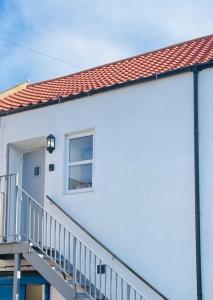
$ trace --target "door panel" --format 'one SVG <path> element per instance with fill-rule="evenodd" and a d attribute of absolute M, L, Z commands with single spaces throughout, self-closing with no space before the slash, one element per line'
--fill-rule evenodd
<path fill-rule="evenodd" d="M 23 158 L 23 174 L 22 179 L 23 189 L 38 202 L 43 205 L 44 199 L 44 189 L 45 167 L 45 149 L 40 149 L 35 151 L 24 153 Z"/>
<path fill-rule="evenodd" d="M 39 149 L 31 152 L 23 153 L 23 166 L 22 181 L 23 189 L 37 202 L 43 206 L 44 200 L 44 190 L 45 168 L 45 148 Z M 32 201 L 31 206 L 31 224 L 33 224 L 31 227 L 31 239 L 41 242 L 42 222 L 37 216 L 38 212 L 37 206 L 35 206 Z M 29 210 L 29 204 L 27 196 L 23 194 L 22 209 L 22 219 L 21 230 L 22 236 L 27 236 L 28 229 L 28 222 L 27 217 Z"/>
<path fill-rule="evenodd" d="M 42 300 L 43 298 L 43 286 L 41 285 L 27 285 L 26 292 L 26 300 Z"/>

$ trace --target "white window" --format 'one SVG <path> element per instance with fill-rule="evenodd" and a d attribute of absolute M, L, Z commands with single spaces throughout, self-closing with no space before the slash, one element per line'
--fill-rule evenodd
<path fill-rule="evenodd" d="M 90 133 L 78 135 L 68 136 L 68 161 L 67 172 L 68 176 L 67 189 L 69 191 L 83 190 L 82 189 L 87 190 L 92 188 L 93 184 L 92 180 L 93 176 L 93 147 L 94 141 L 93 133 Z"/>

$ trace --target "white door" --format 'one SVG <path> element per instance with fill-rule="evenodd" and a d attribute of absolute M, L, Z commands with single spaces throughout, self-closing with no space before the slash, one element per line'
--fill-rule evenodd
<path fill-rule="evenodd" d="M 23 154 L 22 185 L 24 190 L 33 198 L 39 203 L 43 206 L 44 200 L 44 191 L 45 169 L 45 149 L 43 148 L 44 149 L 33 150 L 35 151 L 25 153 Z"/>
<path fill-rule="evenodd" d="M 42 207 L 44 203 L 44 191 L 45 169 L 45 148 L 40 149 L 29 152 L 23 154 L 22 182 L 22 187 L 36 202 L 31 201 L 31 208 L 30 212 L 31 216 L 31 220 L 29 220 L 29 201 L 27 196 L 23 194 L 22 208 L 21 234 L 22 236 L 26 236 L 30 233 L 30 238 L 37 241 L 37 242 L 41 243 L 42 236 L 41 232 L 42 224 L 42 218 L 39 207 L 36 203 L 37 201 Z M 29 225 L 31 229 L 29 231 Z"/>

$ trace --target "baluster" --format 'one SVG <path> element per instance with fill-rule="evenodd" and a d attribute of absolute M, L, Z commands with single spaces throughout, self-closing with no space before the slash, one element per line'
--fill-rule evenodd
<path fill-rule="evenodd" d="M 87 250 L 85 245 L 84 248 L 85 246 L 84 251 L 84 261 L 85 259 L 84 266 L 84 288 L 86 292 L 86 278 L 87 264 L 86 257 L 87 259 Z"/>
<path fill-rule="evenodd" d="M 40 208 L 38 204 L 37 207 L 37 246 L 40 247 Z"/>
<path fill-rule="evenodd" d="M 110 300 L 112 300 L 112 270 L 110 266 Z"/>
<path fill-rule="evenodd" d="M 79 273 L 80 271 L 79 277 L 79 281 L 80 287 L 82 284 L 82 263 L 81 259 L 82 253 L 81 255 L 82 251 L 82 244 L 80 241 L 79 250 Z"/>
<path fill-rule="evenodd" d="M 1 241 L 4 241 L 4 210 L 3 195 L 1 185 L 2 178 L 0 175 L 0 197 L 1 203 L 0 203 L 2 218 L 1 224 L 2 230 L 1 235 L 0 239 L 1 237 Z"/>
<path fill-rule="evenodd" d="M 19 219 L 19 205 L 18 192 L 18 188 L 16 185 L 16 205 L 15 220 L 15 237 L 17 242 L 19 240 L 18 233 L 18 227 L 21 221 L 21 216 Z"/>
<path fill-rule="evenodd" d="M 9 222 L 9 218 L 8 213 L 10 211 L 9 204 L 10 204 L 7 200 L 7 192 L 6 179 L 4 179 L 3 188 L 3 196 L 5 208 L 5 219 L 8 218 L 7 222 L 8 220 Z M 5 235 L 9 234 L 10 233 L 9 230 L 8 221 L 6 225 L 5 223 L 6 227 L 5 225 Z"/>
<path fill-rule="evenodd" d="M 2 189 L 1 184 L 2 186 L 1 181 L 2 183 L 2 178 L 0 175 L 0 198 L 1 202 L 0 206 L 1 204 L 2 219 L 1 223 L 2 227 L 1 237 L 1 241 L 4 241 L 4 235 L 5 237 L 4 232 L 4 225 L 5 227 L 4 222 L 4 205 L 3 196 Z"/>
<path fill-rule="evenodd" d="M 59 223 L 58 222 L 59 226 L 59 265 L 61 268 L 61 224 Z"/>
<path fill-rule="evenodd" d="M 44 210 L 45 209 L 41 208 L 41 250 L 44 251 L 44 247 L 46 246 L 44 246 L 45 232 L 44 217 Z"/>
<path fill-rule="evenodd" d="M 29 250 L 30 252 L 30 247 L 31 233 L 31 208 L 32 210 L 31 200 L 29 196 L 28 199 L 29 211 L 28 209 L 29 213 L 28 226 L 28 236 Z"/>
<path fill-rule="evenodd" d="M 46 245 L 45 247 L 46 243 L 46 222 L 45 211 L 43 208 L 43 234 L 44 232 L 43 237 L 43 250 L 45 253 L 46 249 Z"/>
<path fill-rule="evenodd" d="M 32 205 L 33 209 L 33 212 L 32 210 L 33 216 L 33 233 L 32 238 L 34 243 L 36 244 L 36 206 L 34 202 L 32 202 L 33 206 Z"/>
<path fill-rule="evenodd" d="M 9 191 L 8 184 L 8 180 L 6 176 L 4 182 L 4 187 L 5 201 L 7 205 L 7 206 L 11 206 L 11 201 L 9 201 L 8 192 Z M 10 235 L 11 233 L 11 228 L 10 224 L 8 224 L 9 230 L 8 234 Z M 8 207 L 8 212 L 7 212 L 8 214 L 11 213 L 11 207 Z M 10 222 L 10 218 L 9 216 L 9 220 Z"/>
<path fill-rule="evenodd" d="M 37 244 L 38 248 L 39 246 L 40 239 L 39 238 L 40 230 L 39 225 L 40 227 L 39 223 L 40 225 L 39 220 L 39 205 L 37 205 L 36 213 L 36 217 L 37 231 Z"/>
<path fill-rule="evenodd" d="M 102 288 L 102 284 L 101 271 L 102 262 L 100 258 L 100 260 L 99 269 L 100 267 L 99 272 L 100 270 L 99 275 L 99 283 L 100 287 L 99 296 L 101 300 L 102 298 L 101 290 Z"/>
<path fill-rule="evenodd" d="M 70 243 L 71 245 L 71 234 L 69 231 L 68 236 L 68 274 L 72 273 L 71 272 L 70 268 L 71 266 L 71 257 L 70 256 L 71 248 Z"/>
<path fill-rule="evenodd" d="M 63 252 L 64 256 L 62 257 L 64 257 L 63 260 L 63 268 L 66 273 L 66 229 L 64 226 L 63 235 L 63 249 L 64 247 Z"/>
<path fill-rule="evenodd" d="M 6 178 L 6 189 L 7 203 L 9 203 L 10 205 L 14 202 L 10 201 L 13 199 L 11 199 L 10 186 L 10 178 L 8 175 Z M 10 212 L 11 214 L 11 209 Z"/>
<path fill-rule="evenodd" d="M 73 278 L 74 292 L 73 296 L 75 299 L 76 295 L 76 238 L 77 237 L 73 236 Z"/>
<path fill-rule="evenodd" d="M 57 223 L 55 222 L 57 222 L 55 218 L 54 221 L 54 261 L 56 264 L 57 253 L 57 249 L 56 251 L 57 245 Z"/>
<path fill-rule="evenodd" d="M 45 213 L 45 244 L 46 248 L 45 251 L 48 256 L 48 250 L 47 247 L 48 249 L 47 235 L 47 230 L 48 218 L 46 210 Z"/>
<path fill-rule="evenodd" d="M 7 179 L 5 176 L 4 181 L 4 199 L 7 206 L 7 210 L 6 212 L 8 219 L 8 221 L 10 220 L 9 215 L 9 214 L 11 210 L 11 208 L 9 206 L 12 204 L 9 201 L 8 196 L 8 192 Z M 8 226 L 7 230 L 7 234 L 10 234 L 10 229 L 11 231 L 9 223 L 9 221 L 7 225 Z"/>
<path fill-rule="evenodd" d="M 91 297 L 91 250 L 89 250 L 89 294 Z"/>
<path fill-rule="evenodd" d="M 105 299 L 107 296 L 107 275 L 108 269 L 106 264 L 105 269 L 105 293 L 104 291 L 105 295 Z"/>
<path fill-rule="evenodd" d="M 50 256 L 51 260 L 53 256 L 52 253 L 52 217 L 50 214 L 50 221 L 49 219 L 50 225 L 50 232 L 49 230 L 50 234 Z"/>
<path fill-rule="evenodd" d="M 41 208 L 41 248 L 42 252 L 44 248 L 44 215 L 43 208 Z"/>
<path fill-rule="evenodd" d="M 123 300 L 123 279 L 121 277 L 121 299 Z"/>
<path fill-rule="evenodd" d="M 94 299 L 96 300 L 96 293 L 97 295 L 96 286 L 96 268 L 97 270 L 96 261 L 96 255 L 94 255 Z"/>
<path fill-rule="evenodd" d="M 130 300 L 131 290 L 131 288 L 129 284 L 127 284 L 127 300 Z"/>
<path fill-rule="evenodd" d="M 115 299 L 117 300 L 118 298 L 118 275 L 116 272 L 115 279 Z"/>

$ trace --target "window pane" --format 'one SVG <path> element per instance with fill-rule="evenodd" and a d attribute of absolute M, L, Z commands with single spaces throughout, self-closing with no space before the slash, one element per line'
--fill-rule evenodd
<path fill-rule="evenodd" d="M 91 135 L 92 136 L 87 136 L 83 137 L 70 139 L 69 148 L 69 162 L 79 161 L 92 159 L 93 153 L 93 136 Z"/>
<path fill-rule="evenodd" d="M 81 165 L 73 166 L 69 167 L 69 178 L 68 189 L 71 190 L 86 188 L 88 188 L 92 187 L 92 164 L 83 164 L 85 165 Z"/>

